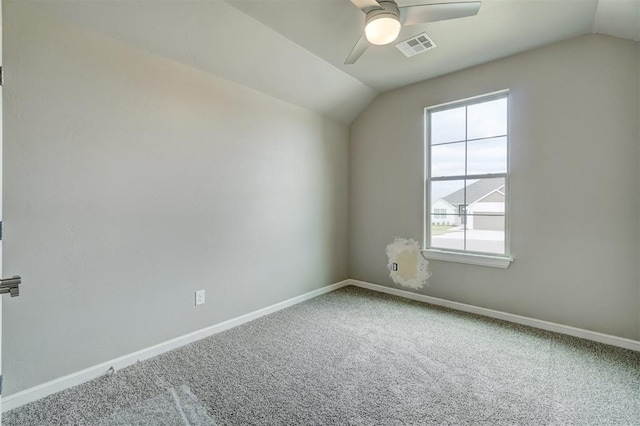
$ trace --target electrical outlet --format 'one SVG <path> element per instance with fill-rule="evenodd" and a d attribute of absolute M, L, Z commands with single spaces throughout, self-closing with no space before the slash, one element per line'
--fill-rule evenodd
<path fill-rule="evenodd" d="M 195 292 L 195 306 L 200 305 L 205 303 L 205 290 L 200 290 Z"/>
<path fill-rule="evenodd" d="M 398 271 L 398 264 L 394 262 L 392 265 L 392 270 L 394 271 Z"/>

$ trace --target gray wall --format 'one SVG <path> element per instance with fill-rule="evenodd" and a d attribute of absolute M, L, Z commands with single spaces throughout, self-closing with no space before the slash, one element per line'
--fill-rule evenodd
<path fill-rule="evenodd" d="M 639 339 L 639 162 L 639 94 L 638 43 L 603 36 L 589 35 L 490 63 L 380 95 L 352 126 L 350 152 L 350 278 L 392 286 L 386 266 L 385 246 L 397 236 L 423 239 L 423 107 L 505 89 L 511 89 L 511 249 L 516 261 L 506 270 L 436 261 L 431 261 L 431 286 L 420 291 L 424 294 L 634 339 Z"/>
<path fill-rule="evenodd" d="M 5 218 L 4 275 L 21 274 L 24 278 L 21 297 L 4 302 L 3 358 L 6 395 L 347 278 L 348 160 L 348 128 L 311 112 L 67 23 L 24 5 L 4 3 L 4 59 L 6 84 L 4 88 Z M 194 307 L 194 290 L 206 289 L 207 304 Z"/>

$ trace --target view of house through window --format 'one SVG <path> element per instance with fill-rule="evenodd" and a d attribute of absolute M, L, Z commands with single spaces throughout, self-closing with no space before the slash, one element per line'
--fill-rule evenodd
<path fill-rule="evenodd" d="M 426 219 L 428 248 L 498 255 L 507 255 L 506 239 L 507 225 L 506 210 L 508 166 L 508 94 L 504 92 L 467 101 L 426 109 L 427 130 L 426 153 L 428 208 L 428 215 Z"/>

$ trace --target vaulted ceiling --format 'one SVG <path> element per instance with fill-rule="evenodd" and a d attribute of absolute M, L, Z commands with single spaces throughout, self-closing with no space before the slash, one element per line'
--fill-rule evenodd
<path fill-rule="evenodd" d="M 427 31 L 437 48 L 407 59 L 394 45 L 370 47 L 355 65 L 345 65 L 344 61 L 363 30 L 364 14 L 348 0 L 226 0 L 189 1 L 41 0 L 32 0 L 37 6 L 61 17 L 133 45 L 320 113 L 349 124 L 379 93 L 558 41 L 594 32 L 640 41 L 640 0 L 483 0 L 477 16 L 407 27 L 402 30 L 399 41 Z M 410 5 L 413 0 L 397 0 L 399 5 Z M 431 0 L 440 3 L 453 0 Z"/>

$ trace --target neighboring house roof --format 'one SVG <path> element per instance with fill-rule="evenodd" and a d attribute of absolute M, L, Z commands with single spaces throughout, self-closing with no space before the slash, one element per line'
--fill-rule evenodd
<path fill-rule="evenodd" d="M 436 201 L 433 205 L 434 208 L 436 205 L 436 203 L 440 202 L 444 205 L 452 210 L 456 210 L 457 212 L 457 206 L 455 206 L 446 201 L 442 198 L 441 198 L 437 200 Z"/>
<path fill-rule="evenodd" d="M 468 207 L 472 207 L 472 205 L 480 203 L 487 202 L 483 200 L 485 200 L 491 196 L 493 194 L 497 194 L 502 197 L 504 198 L 505 196 L 505 194 L 498 189 L 496 189 L 492 191 L 474 202 L 469 204 Z"/>
<path fill-rule="evenodd" d="M 463 188 L 444 197 L 441 199 L 452 205 L 458 206 L 462 204 L 471 204 L 486 196 L 490 193 L 496 190 L 504 187 L 504 178 L 488 178 L 479 180 L 476 182 L 471 184 L 466 187 L 466 203 L 465 200 L 465 189 Z"/>

